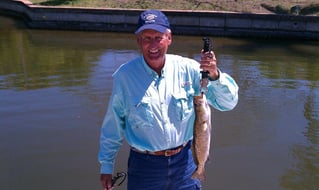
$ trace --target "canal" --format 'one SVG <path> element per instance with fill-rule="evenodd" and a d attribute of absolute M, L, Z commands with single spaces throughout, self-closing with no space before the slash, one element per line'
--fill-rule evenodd
<path fill-rule="evenodd" d="M 58 189 L 95 190 L 101 189 L 99 181 L 99 165 L 97 159 L 100 126 L 105 113 L 112 87 L 112 73 L 122 64 L 139 55 L 133 34 L 98 32 L 34 30 L 26 29 L 22 22 L 0 15 L 0 189 L 7 190 L 23 189 L 28 190 L 54 190 Z M 233 111 L 225 112 L 213 111 L 213 137 L 210 160 L 207 164 L 207 181 L 203 182 L 204 189 L 229 190 L 313 190 L 319 187 L 319 42 L 272 39 L 241 39 L 217 37 L 211 36 L 215 53 L 221 70 L 233 76 L 240 88 L 238 105 Z M 169 52 L 197 59 L 203 43 L 200 36 L 174 36 Z M 118 155 L 115 172 L 126 171 L 128 148 L 125 144 Z M 126 189 L 125 183 L 116 189 Z"/>

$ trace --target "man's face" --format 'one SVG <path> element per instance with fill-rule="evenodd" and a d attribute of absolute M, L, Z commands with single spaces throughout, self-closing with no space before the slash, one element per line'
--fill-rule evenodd
<path fill-rule="evenodd" d="M 168 49 L 168 47 L 171 43 L 172 41 L 170 32 L 162 33 L 158 32 L 154 30 L 143 30 L 142 32 L 137 35 L 137 42 L 140 47 L 145 60 L 151 67 L 157 67 L 164 64 L 165 60 L 165 55 Z"/>

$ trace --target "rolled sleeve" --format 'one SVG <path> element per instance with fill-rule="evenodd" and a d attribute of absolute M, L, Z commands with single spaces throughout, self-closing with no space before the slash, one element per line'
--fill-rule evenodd
<path fill-rule="evenodd" d="M 210 81 L 209 88 L 208 86 L 209 90 L 207 96 L 209 103 L 215 108 L 221 111 L 227 111 L 231 110 L 237 105 L 238 101 L 238 92 L 239 88 L 237 84 L 233 78 L 226 73 L 221 73 L 223 72 L 219 71 L 220 73 L 219 79 L 212 81 Z"/>

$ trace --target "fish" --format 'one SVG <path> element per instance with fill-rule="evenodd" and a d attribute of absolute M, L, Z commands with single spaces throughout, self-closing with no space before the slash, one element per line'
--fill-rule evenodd
<path fill-rule="evenodd" d="M 193 145 L 192 143 L 193 154 L 194 160 L 197 166 L 197 168 L 192 175 L 193 180 L 194 179 L 199 179 L 200 181 L 204 181 L 205 179 L 205 165 L 209 157 L 210 146 L 211 136 L 211 109 L 207 101 L 205 93 L 200 93 L 202 94 L 198 96 L 194 96 L 193 103 L 194 101 L 195 119 L 193 133 L 194 131 Z"/>

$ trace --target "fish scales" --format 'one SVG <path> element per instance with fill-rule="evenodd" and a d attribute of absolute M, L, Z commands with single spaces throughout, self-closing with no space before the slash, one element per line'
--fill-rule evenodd
<path fill-rule="evenodd" d="M 194 99 L 195 119 L 194 128 L 193 151 L 194 158 L 197 165 L 197 169 L 195 171 L 192 176 L 192 178 L 196 178 L 202 181 L 203 180 L 205 179 L 205 164 L 208 159 L 209 155 L 210 148 L 211 132 L 211 112 L 210 107 L 206 99 L 206 95 L 203 93 L 199 96 L 195 96 Z"/>

